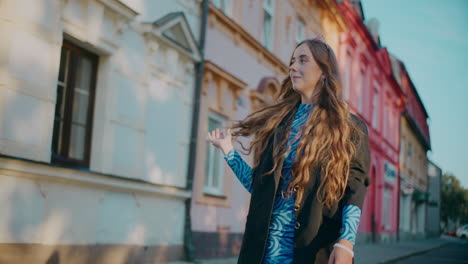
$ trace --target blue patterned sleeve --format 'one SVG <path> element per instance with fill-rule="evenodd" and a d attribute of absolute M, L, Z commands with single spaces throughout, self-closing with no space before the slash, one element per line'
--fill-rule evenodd
<path fill-rule="evenodd" d="M 247 164 L 238 152 L 234 149 L 231 149 L 224 157 L 229 166 L 233 171 L 236 176 L 247 190 L 250 194 L 252 191 L 252 171 L 251 167 Z"/>
<path fill-rule="evenodd" d="M 343 207 L 342 229 L 341 234 L 339 238 L 340 239 L 345 239 L 349 241 L 354 245 L 355 243 L 356 236 L 360 219 L 361 214 L 361 210 L 358 206 L 352 205 L 347 205 Z"/>

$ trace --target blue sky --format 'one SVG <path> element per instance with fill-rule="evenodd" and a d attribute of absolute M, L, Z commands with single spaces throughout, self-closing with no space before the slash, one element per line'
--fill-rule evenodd
<path fill-rule="evenodd" d="M 390 0 L 361 0 L 366 20 L 375 17 L 380 21 L 380 36 L 382 45 L 386 47 L 404 62 L 423 102 L 429 115 L 432 150 L 427 156 L 446 172 L 452 172 L 461 182 L 464 187 L 468 189 L 468 0 Z"/>

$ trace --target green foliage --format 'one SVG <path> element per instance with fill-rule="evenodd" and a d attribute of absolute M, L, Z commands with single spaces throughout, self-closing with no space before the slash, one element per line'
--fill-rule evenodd
<path fill-rule="evenodd" d="M 461 224 L 468 223 L 468 189 L 464 189 L 460 182 L 453 174 L 449 173 L 445 173 L 442 175 L 441 190 L 441 218 L 443 222 L 447 223 L 449 218 L 450 219 Z"/>

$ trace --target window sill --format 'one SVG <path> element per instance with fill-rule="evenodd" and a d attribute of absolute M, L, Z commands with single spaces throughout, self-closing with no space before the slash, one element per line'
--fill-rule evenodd
<path fill-rule="evenodd" d="M 220 194 L 211 193 L 206 191 L 204 191 L 203 194 L 206 197 L 210 197 L 222 199 L 227 199 L 227 196 Z"/>

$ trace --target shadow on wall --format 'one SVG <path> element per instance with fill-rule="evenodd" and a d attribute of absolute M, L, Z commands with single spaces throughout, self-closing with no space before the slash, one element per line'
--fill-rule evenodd
<path fill-rule="evenodd" d="M 99 206 L 93 207 L 90 203 L 95 198 L 82 197 L 81 202 L 74 202 L 76 192 L 90 196 L 84 189 L 71 188 L 64 193 L 60 191 L 60 201 L 57 200 L 57 190 L 64 189 L 57 185 L 54 193 L 51 187 L 28 178 L 17 176 L 13 177 L 3 174 L 0 177 L 0 209 L 2 216 L 0 220 L 0 264 L 33 263 L 68 263 L 72 264 L 105 263 L 119 264 L 130 263 L 152 263 L 179 260 L 184 254 L 182 245 L 169 245 L 165 242 L 154 245 L 146 245 L 144 234 L 148 232 L 141 224 L 127 225 L 123 222 L 116 219 L 112 222 L 112 217 L 107 219 L 112 227 L 106 231 L 121 234 L 114 240 L 121 244 L 99 243 L 91 241 L 100 241 L 93 237 L 102 231 L 103 226 L 98 230 L 93 222 L 98 220 L 93 213 Z M 17 161 L 3 161 L 6 167 L 18 166 Z M 125 208 L 120 205 L 121 212 L 129 212 Z M 154 240 L 157 236 L 162 234 L 152 234 Z M 130 213 L 138 215 L 142 212 L 130 212 Z M 58 184 L 50 181 L 50 185 Z"/>
<path fill-rule="evenodd" d="M 82 205 L 70 198 L 74 193 L 66 189 L 61 190 L 62 194 L 58 195 L 57 189 L 52 196 L 44 186 L 50 183 L 38 179 L 37 175 L 22 175 L 17 171 L 10 170 L 9 175 L 0 174 L 0 264 L 31 263 L 51 264 L 56 263 L 110 263 L 114 264 L 125 263 L 148 263 L 174 261 L 173 257 L 184 255 L 183 246 L 166 244 L 150 245 L 132 244 L 132 234 L 146 232 L 137 225 L 127 229 L 129 237 L 118 242 L 123 244 L 90 244 L 79 240 L 73 241 L 75 237 L 86 237 L 87 234 L 79 236 L 80 230 L 71 210 Z M 0 71 L 18 77 L 18 83 L 10 83 L 0 78 L 0 96 L 3 96 L 0 107 L 5 111 L 1 113 L 5 118 L 0 124 L 0 138 L 15 142 L 23 142 L 28 151 L 35 151 L 31 146 L 40 146 L 45 142 L 50 145 L 52 129 L 41 129 L 52 124 L 55 105 L 51 105 L 56 95 L 52 90 L 57 88 L 50 76 L 56 76 L 48 72 L 52 65 L 60 60 L 60 49 L 53 51 L 45 46 L 32 48 L 41 38 L 34 38 L 34 41 L 25 41 L 8 54 L 9 63 L 0 65 Z M 55 24 L 54 15 L 50 13 L 53 9 L 39 2 L 23 8 L 22 1 L 18 1 L 28 17 L 28 23 L 33 22 L 38 25 L 35 29 L 37 36 L 44 32 L 43 25 Z M 137 106 L 151 100 L 159 104 L 166 103 L 169 97 L 175 95 L 168 93 L 173 89 L 162 85 L 152 86 L 146 90 L 129 87 L 129 94 L 136 99 Z M 42 96 L 29 96 L 25 93 L 14 92 L 17 87 L 6 87 L 18 84 L 24 91 L 38 89 L 34 94 Z M 15 161 L 2 161 L 4 167 L 13 168 L 19 164 Z M 97 214 L 91 209 L 77 208 L 83 212 Z M 80 225 L 95 227 L 92 222 L 78 223 Z M 84 197 L 81 203 L 85 204 L 91 197 Z M 88 187 L 81 187 L 84 194 Z M 14 21 L 23 19 L 25 17 L 17 17 Z M 23 33 L 24 40 L 30 39 Z M 106 88 L 97 86 L 96 90 Z M 36 73 L 31 73 L 31 69 L 35 69 Z M 23 39 L 15 39 L 15 43 Z M 51 185 L 58 184 L 50 181 Z M 50 59 L 45 61 L 43 57 Z"/>
<path fill-rule="evenodd" d="M 57 251 L 54 251 L 54 252 L 49 258 L 46 263 L 47 264 L 59 264 L 60 262 L 60 260 L 59 255 Z"/>

